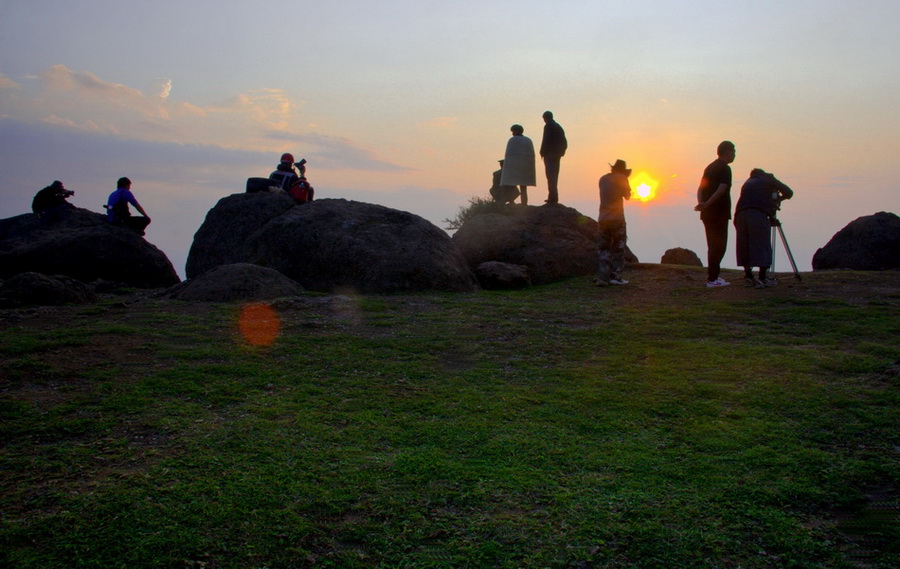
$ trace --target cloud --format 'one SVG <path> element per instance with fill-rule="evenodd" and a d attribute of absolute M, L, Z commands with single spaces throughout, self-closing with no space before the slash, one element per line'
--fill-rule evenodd
<path fill-rule="evenodd" d="M 178 99 L 173 80 L 161 77 L 147 94 L 123 84 L 107 81 L 90 72 L 76 72 L 59 63 L 46 69 L 38 75 L 38 88 L 31 84 L 29 92 L 7 76 L 0 76 L 0 103 L 5 112 L 3 116 L 27 123 L 39 123 L 50 127 L 113 136 L 119 139 L 216 147 L 257 152 L 278 153 L 289 150 L 316 162 L 316 167 L 324 169 L 382 172 L 403 172 L 411 169 L 382 158 L 374 150 L 363 148 L 349 138 L 305 132 L 311 122 L 307 116 L 300 122 L 299 111 L 304 102 L 292 100 L 282 89 L 262 88 L 234 95 L 217 103 L 202 105 Z"/>
<path fill-rule="evenodd" d="M 5 89 L 10 89 L 19 88 L 20 84 L 7 77 L 3 74 L 0 74 L 0 90 Z"/>
<path fill-rule="evenodd" d="M 283 150 L 290 150 L 297 156 L 303 156 L 316 162 L 317 168 L 328 169 L 343 169 L 362 170 L 382 172 L 397 172 L 412 171 L 413 169 L 392 163 L 380 158 L 374 151 L 362 148 L 356 145 L 349 139 L 313 133 L 305 134 L 295 134 L 277 131 L 269 131 L 266 136 L 271 140 L 278 141 Z M 284 142 L 292 142 L 293 148 L 286 146 Z"/>

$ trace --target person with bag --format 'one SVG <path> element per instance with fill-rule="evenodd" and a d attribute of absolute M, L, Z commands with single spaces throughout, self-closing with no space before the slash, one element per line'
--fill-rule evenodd
<path fill-rule="evenodd" d="M 285 153 L 281 156 L 281 160 L 275 171 L 271 173 L 269 178 L 275 186 L 279 187 L 287 193 L 297 201 L 301 203 L 314 200 L 314 189 L 309 183 L 305 175 L 305 168 L 306 160 L 304 159 L 297 163 L 294 162 L 294 156 L 290 153 Z M 299 170 L 299 176 L 295 169 L 295 165 Z"/>

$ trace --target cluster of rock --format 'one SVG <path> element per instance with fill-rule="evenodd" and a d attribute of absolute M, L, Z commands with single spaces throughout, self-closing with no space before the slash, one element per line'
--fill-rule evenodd
<path fill-rule="evenodd" d="M 167 290 L 159 296 L 194 302 L 264 300 L 297 295 L 304 291 L 386 293 L 443 290 L 513 289 L 591 274 L 596 270 L 598 222 L 558 203 L 541 207 L 514 205 L 468 217 L 452 237 L 417 215 L 381 206 L 339 199 L 325 199 L 299 204 L 282 192 L 234 194 L 221 199 L 208 213 L 192 242 L 186 266 L 187 281 L 182 283 L 164 253 L 132 231 L 108 224 L 103 215 L 74 207 L 59 221 L 49 225 L 30 213 L 0 221 L 0 306 L 91 302 L 99 289 L 117 286 Z M 879 270 L 900 268 L 900 218 L 884 212 L 855 221 L 843 229 L 813 258 L 813 270 L 836 268 Z M 665 252 L 661 263 L 703 266 L 694 252 L 676 247 Z M 635 264 L 638 260 L 628 249 L 626 260 Z"/>
<path fill-rule="evenodd" d="M 494 262 L 526 267 L 530 283 L 537 285 L 557 281 L 569 277 L 593 274 L 597 268 L 597 241 L 599 228 L 597 222 L 574 209 L 557 204 L 538 207 L 514 205 L 497 212 L 478 214 L 468 218 L 452 238 L 471 267 L 478 270 L 483 263 Z M 627 249 L 625 258 L 629 262 L 638 262 L 633 253 Z"/>
<path fill-rule="evenodd" d="M 0 279 L 4 279 L 0 291 L 0 303 L 10 306 L 21 304 L 54 304 L 92 301 L 94 290 L 112 284 L 137 288 L 162 288 L 181 282 L 171 263 L 164 253 L 133 231 L 107 223 L 105 216 L 85 209 L 71 208 L 53 223 L 47 223 L 31 213 L 0 220 Z"/>
<path fill-rule="evenodd" d="M 298 204 L 285 194 L 264 192 L 231 195 L 222 199 L 209 213 L 195 236 L 186 265 L 186 277 L 192 279 L 219 265 L 237 263 L 249 263 L 274 269 L 309 290 L 325 292 L 354 291 L 364 293 L 388 293 L 430 290 L 467 291 L 477 290 L 477 283 L 466 261 L 446 233 L 419 216 L 382 206 L 340 199 L 324 199 Z"/>

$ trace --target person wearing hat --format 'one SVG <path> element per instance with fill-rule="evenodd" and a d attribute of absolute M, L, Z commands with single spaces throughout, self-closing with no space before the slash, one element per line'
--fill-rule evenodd
<path fill-rule="evenodd" d="M 503 204 L 513 204 L 516 198 L 519 197 L 519 190 L 513 185 L 501 185 L 501 180 L 504 160 L 499 160 L 500 169 L 493 172 L 492 181 L 492 185 L 489 192 L 495 202 L 499 202 Z"/>
<path fill-rule="evenodd" d="M 281 157 L 280 162 L 274 171 L 270 174 L 269 178 L 275 186 L 279 187 L 300 202 L 313 201 L 314 190 L 305 177 L 305 159 L 296 165 L 299 167 L 299 176 L 295 168 L 294 156 L 290 153 L 284 153 Z"/>
<path fill-rule="evenodd" d="M 518 186 L 520 193 L 520 201 L 522 205 L 528 205 L 527 186 L 536 186 L 535 154 L 533 142 L 529 137 L 524 136 L 524 129 L 521 125 L 515 124 L 510 127 L 512 135 L 507 144 L 501 178 L 500 185 L 504 186 L 509 185 Z"/>
<path fill-rule="evenodd" d="M 564 130 L 554 119 L 552 112 L 548 110 L 543 113 L 542 117 L 545 123 L 541 147 L 539 152 L 544 163 L 548 186 L 548 198 L 545 203 L 558 203 L 558 181 L 560 169 L 560 162 L 567 149 L 567 141 Z"/>
<path fill-rule="evenodd" d="M 105 206 L 109 222 L 115 225 L 119 225 L 135 231 L 144 236 L 146 227 L 150 224 L 151 220 L 131 191 L 132 181 L 126 177 L 122 177 L 117 182 L 117 189 L 111 193 Z M 129 207 L 129 203 L 141 213 L 143 217 L 132 217 Z"/>
<path fill-rule="evenodd" d="M 720 264 L 726 252 L 728 236 L 728 227 L 731 216 L 731 200 L 732 172 L 729 165 L 734 161 L 736 154 L 735 143 L 725 140 L 717 148 L 717 159 L 710 163 L 704 171 L 697 193 L 697 204 L 694 209 L 699 212 L 704 225 L 708 248 L 708 271 L 706 287 L 711 288 L 723 287 L 731 284 L 720 277 Z"/>
<path fill-rule="evenodd" d="M 274 183 L 278 187 L 287 192 L 298 181 L 299 177 L 294 168 L 294 156 L 290 153 L 284 153 L 281 157 L 280 162 L 277 166 L 275 171 L 272 172 L 269 177 Z"/>
<path fill-rule="evenodd" d="M 618 159 L 611 167 L 611 172 L 599 178 L 599 187 L 600 205 L 598 218 L 599 232 L 598 238 L 599 260 L 596 282 L 597 286 L 620 285 L 629 284 L 622 277 L 625 261 L 627 235 L 623 201 L 631 198 L 631 189 L 628 178 L 633 170 L 628 169 L 625 161 Z"/>
<path fill-rule="evenodd" d="M 55 180 L 51 185 L 44 188 L 37 192 L 33 199 L 32 206 L 32 211 L 45 223 L 50 223 L 60 220 L 63 216 L 64 212 L 75 207 L 67 201 L 68 197 L 74 194 L 74 192 L 66 189 L 61 181 Z"/>

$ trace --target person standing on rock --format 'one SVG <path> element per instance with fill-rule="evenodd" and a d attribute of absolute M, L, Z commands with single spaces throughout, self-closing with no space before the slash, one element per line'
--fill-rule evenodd
<path fill-rule="evenodd" d="M 600 205 L 598 219 L 599 230 L 598 241 L 598 268 L 596 282 L 597 286 L 620 285 L 629 283 L 621 277 L 625 264 L 627 234 L 624 210 L 624 200 L 629 200 L 631 196 L 631 188 L 628 178 L 633 170 L 627 168 L 625 161 L 619 159 L 611 167 L 611 172 L 599 178 Z"/>
<path fill-rule="evenodd" d="M 548 198 L 545 203 L 559 203 L 558 188 L 558 181 L 560 170 L 560 162 L 567 149 L 567 141 L 564 130 L 553 118 L 553 113 L 549 110 L 544 112 L 542 117 L 545 123 L 540 153 L 544 163 L 548 186 Z"/>
<path fill-rule="evenodd" d="M 511 185 L 518 186 L 522 205 L 527 205 L 528 200 L 527 191 L 527 186 L 536 186 L 535 153 L 532 140 L 524 135 L 524 129 L 520 124 L 515 124 L 510 127 L 512 135 L 507 144 L 500 182 L 501 186 Z"/>
<path fill-rule="evenodd" d="M 111 193 L 105 206 L 107 210 L 108 221 L 113 224 L 122 226 L 135 231 L 141 235 L 145 235 L 145 229 L 152 221 L 135 197 L 131 190 L 132 182 L 128 177 L 122 177 L 117 182 L 117 189 Z M 132 217 L 129 207 L 129 203 L 141 213 L 143 217 Z"/>
<path fill-rule="evenodd" d="M 732 172 L 729 165 L 734 161 L 736 154 L 735 144 L 730 141 L 722 141 L 717 148 L 717 158 L 704 171 L 697 193 L 698 204 L 694 209 L 699 212 L 704 225 L 708 248 L 708 272 L 706 286 L 711 289 L 731 284 L 720 277 L 720 264 L 726 252 L 728 236 L 728 227 L 731 216 L 731 200 Z"/>

